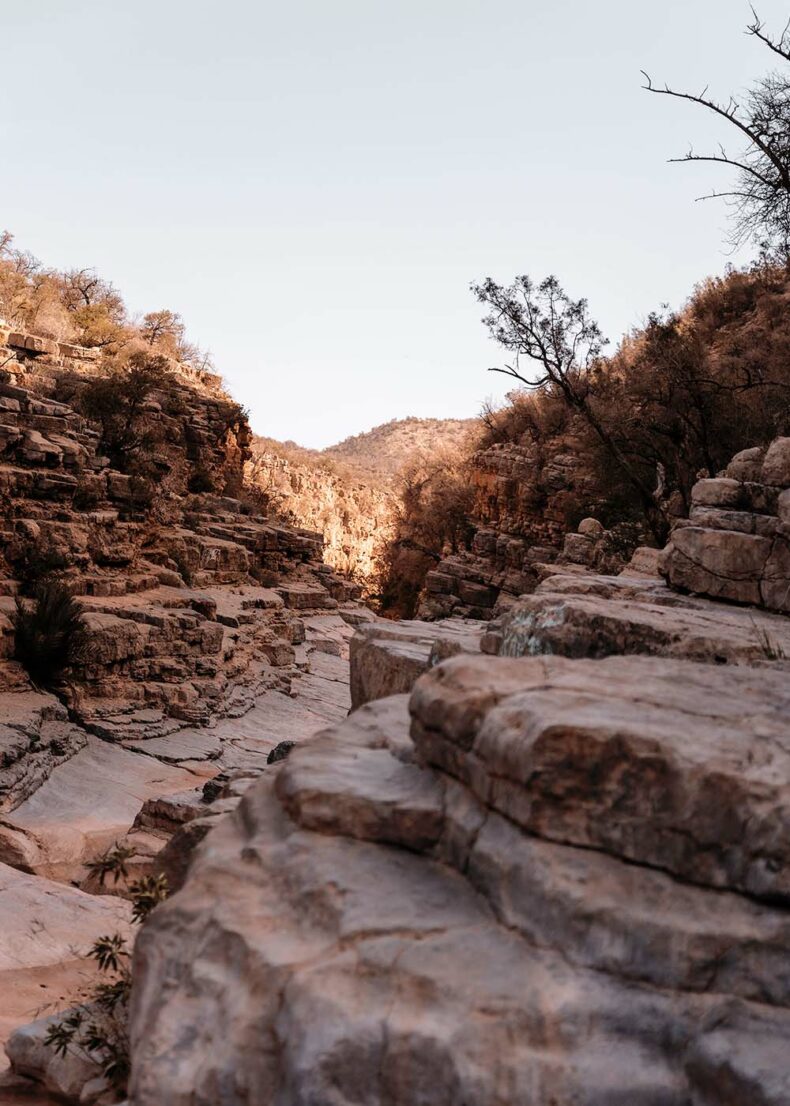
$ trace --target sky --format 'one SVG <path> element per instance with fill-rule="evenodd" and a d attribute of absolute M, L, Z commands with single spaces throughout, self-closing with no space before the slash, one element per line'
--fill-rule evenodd
<path fill-rule="evenodd" d="M 502 399 L 508 382 L 486 369 L 503 361 L 480 321 L 483 312 L 468 289 L 472 280 L 555 273 L 575 297 L 583 295 L 613 343 L 663 303 L 680 306 L 698 280 L 748 258 L 727 252 L 725 209 L 694 198 L 726 178 L 717 166 L 668 165 L 667 158 L 728 138 L 728 127 L 693 106 L 642 92 L 640 68 L 672 84 L 724 96 L 741 89 L 770 65 L 766 49 L 743 33 L 751 12 L 742 0 L 223 0 L 24 0 L 0 0 L 4 41 L 0 115 L 0 223 L 51 267 L 95 267 L 119 288 L 134 313 L 167 307 L 181 313 L 191 338 L 210 350 L 235 397 L 249 408 L 255 432 L 319 448 L 396 417 L 469 417 L 486 398 Z M 779 31 L 790 11 L 788 0 L 757 0 L 759 14 Z"/>

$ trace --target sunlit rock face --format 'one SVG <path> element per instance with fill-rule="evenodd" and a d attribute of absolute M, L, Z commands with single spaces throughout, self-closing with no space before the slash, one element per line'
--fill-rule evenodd
<path fill-rule="evenodd" d="M 333 568 L 354 578 L 369 597 L 377 594 L 382 555 L 397 533 L 402 475 L 410 466 L 445 450 L 468 451 L 476 429 L 475 420 L 412 418 L 394 420 L 319 451 L 256 436 L 252 438 L 250 459 L 245 468 L 246 481 L 264 497 L 273 511 L 291 523 L 322 534 L 325 560 Z"/>
<path fill-rule="evenodd" d="M 154 915 L 138 943 L 132 1033 L 135 1060 L 131 1102 L 141 1106 L 236 1102 L 497 1103 L 668 1104 L 789 1101 L 790 1082 L 781 1057 L 790 1022 L 790 929 L 788 922 L 786 758 L 790 757 L 787 670 L 781 663 L 754 670 L 654 657 L 612 657 L 598 661 L 545 656 L 508 659 L 460 653 L 423 674 L 411 694 L 376 700 L 289 756 L 279 769 L 247 791 L 240 807 L 205 840 L 184 889 Z"/>

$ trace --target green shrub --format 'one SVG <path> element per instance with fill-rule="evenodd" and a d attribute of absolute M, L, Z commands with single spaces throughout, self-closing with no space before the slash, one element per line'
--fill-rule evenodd
<path fill-rule="evenodd" d="M 39 583 L 32 601 L 17 597 L 15 611 L 12 617 L 15 636 L 15 657 L 24 667 L 35 684 L 46 688 L 56 684 L 68 667 L 79 659 L 84 641 L 86 628 L 79 604 L 62 581 L 50 577 Z"/>
<path fill-rule="evenodd" d="M 100 979 L 80 997 L 82 1001 L 50 1026 L 44 1042 L 63 1057 L 69 1052 L 99 1063 L 105 1077 L 119 1096 L 125 1096 L 130 1068 L 130 1056 L 128 1032 L 128 1008 L 131 989 L 131 949 L 123 935 L 116 933 L 100 937 L 89 950 L 89 956 L 98 966 Z M 143 877 L 128 888 L 132 904 L 132 921 L 140 925 L 155 906 L 167 897 L 168 891 L 166 877 L 159 875 Z M 110 875 L 117 881 L 128 874 L 126 863 L 134 854 L 134 850 L 117 846 L 87 866 L 100 875 L 101 884 Z"/>

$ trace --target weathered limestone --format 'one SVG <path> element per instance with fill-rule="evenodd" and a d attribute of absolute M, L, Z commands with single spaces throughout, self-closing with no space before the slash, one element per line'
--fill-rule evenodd
<path fill-rule="evenodd" d="M 134 1070 L 131 1100 L 134 1105 L 220 1103 L 231 1086 L 233 1101 L 448 1103 L 572 1102 L 581 1106 L 677 1106 L 790 1101 L 790 1078 L 781 1052 L 790 1024 L 790 923 L 774 897 L 786 894 L 788 695 L 784 671 L 724 669 L 652 658 L 612 658 L 598 662 L 547 658 L 512 660 L 460 654 L 424 674 L 411 697 L 413 748 L 405 736 L 405 697 L 372 702 L 312 744 L 297 746 L 279 770 L 247 790 L 237 813 L 219 824 L 201 846 L 184 890 L 156 913 L 138 941 L 133 1019 Z"/>
<path fill-rule="evenodd" d="M 87 950 L 98 937 L 111 932 L 129 933 L 130 906 L 123 900 L 109 895 L 93 896 L 66 885 L 23 873 L 0 862 L 0 1042 L 4 1043 L 18 1026 L 63 1005 L 95 975 L 95 967 L 86 957 Z M 4 1100 L 0 1083 L 0 1101 Z"/>
<path fill-rule="evenodd" d="M 754 672 L 632 657 L 573 663 L 563 658 L 456 660 L 427 675 L 415 690 L 413 737 L 420 757 L 463 779 L 479 800 L 528 831 L 550 840 L 594 848 L 652 867 L 665 869 L 690 881 L 790 902 L 790 867 L 782 843 L 788 798 L 784 758 L 790 756 L 789 693 L 786 670 Z"/>
<path fill-rule="evenodd" d="M 790 611 L 790 531 L 788 527 L 785 489 L 790 489 L 790 439 L 780 437 L 766 450 L 747 450 L 735 456 L 722 477 L 698 481 L 692 492 L 693 507 L 689 521 L 678 524 L 662 560 L 663 571 L 672 585 L 694 593 L 785 612 Z"/>
<path fill-rule="evenodd" d="M 86 735 L 75 726 L 68 723 L 66 710 L 55 697 L 46 693 L 24 690 L 14 694 L 5 693 L 2 698 L 3 719 L 0 723 L 0 818 L 33 793 L 58 765 L 76 754 L 86 743 Z"/>
<path fill-rule="evenodd" d="M 195 843 L 265 769 L 268 754 L 282 741 L 300 741 L 348 712 L 348 643 L 354 624 L 372 617 L 356 600 L 357 588 L 321 564 L 321 535 L 272 521 L 231 495 L 192 491 L 192 486 L 241 489 L 249 431 L 215 378 L 175 366 L 166 394 L 150 396 L 145 409 L 156 434 L 156 493 L 132 471 L 115 471 L 101 452 L 99 435 L 69 402 L 98 370 L 92 354 L 0 330 L 0 491 L 5 505 L 0 533 L 0 706 L 0 859 L 26 871 L 33 887 L 31 933 L 72 928 L 72 957 L 54 978 L 60 1008 L 80 997 L 85 952 L 96 937 L 88 911 L 62 911 L 54 888 L 75 882 L 93 895 L 71 892 L 96 907 L 105 934 L 120 928 L 106 910 L 134 879 L 158 870 L 182 881 Z M 56 575 L 79 599 L 86 625 L 84 648 L 51 694 L 34 689 L 14 654 L 13 618 L 17 594 L 32 604 L 35 588 L 46 575 Z M 41 1023 L 15 1036 L 11 1044 L 17 1097 L 30 1090 L 28 1075 L 68 1100 L 90 1102 L 105 1093 L 71 1057 L 61 1063 L 44 1044 Z M 126 879 L 104 887 L 85 865 L 117 843 L 133 850 Z M 35 994 L 41 976 L 35 948 L 21 948 L 13 979 L 4 969 L 0 937 L 0 985 Z M 35 1002 L 23 1008 L 8 1002 L 2 1034 L 37 1015 Z M 21 925 L 28 925 L 24 904 L 8 891 Z M 0 1097 L 13 1091 L 5 1080 Z"/>
<path fill-rule="evenodd" d="M 185 790 L 195 785 L 195 777 L 191 772 L 165 764 L 153 757 L 138 755 L 89 736 L 86 744 L 77 754 L 57 765 L 38 789 L 13 810 L 0 818 L 0 860 L 36 874 L 65 881 L 83 878 L 85 863 L 105 851 L 127 832 L 144 802 L 150 798 Z"/>
<path fill-rule="evenodd" d="M 381 620 L 370 625 L 360 627 L 351 642 L 351 700 L 353 709 L 375 699 L 409 690 L 418 676 L 432 665 L 458 652 L 479 652 L 484 625 L 476 622 L 447 620 L 431 623 L 416 621 L 392 622 Z"/>
<path fill-rule="evenodd" d="M 767 612 L 678 596 L 657 579 L 635 577 L 628 573 L 618 577 L 584 576 L 553 576 L 544 581 L 533 595 L 522 597 L 499 622 L 491 624 L 483 640 L 483 651 L 511 656 L 554 654 L 577 658 L 595 658 L 632 653 L 681 658 L 717 664 L 755 665 L 790 657 L 790 625 L 786 618 Z"/>

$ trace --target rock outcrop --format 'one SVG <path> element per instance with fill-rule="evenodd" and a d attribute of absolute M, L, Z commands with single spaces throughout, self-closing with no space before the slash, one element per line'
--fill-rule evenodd
<path fill-rule="evenodd" d="M 6 494 L 0 581 L 0 707 L 0 881 L 16 921 L 0 944 L 0 982 L 12 999 L 1 1028 L 14 1071 L 0 1080 L 18 1096 L 34 1082 L 69 1102 L 106 1101 L 95 1063 L 58 1062 L 44 1044 L 50 1002 L 63 1003 L 92 936 L 129 927 L 128 879 L 104 888 L 89 864 L 116 842 L 131 854 L 129 877 L 165 873 L 175 893 L 152 913 L 135 946 L 130 1106 L 240 1106 L 313 1104 L 615 1106 L 790 1106 L 790 880 L 788 778 L 790 767 L 790 633 L 782 596 L 788 474 L 786 440 L 735 458 L 726 475 L 698 484 L 688 525 L 678 524 L 668 551 L 639 550 L 622 574 L 600 572 L 612 553 L 605 530 L 591 518 L 567 536 L 562 526 L 573 473 L 557 455 L 530 471 L 534 495 L 522 497 L 522 458 L 506 448 L 480 488 L 489 497 L 471 553 L 441 563 L 430 579 L 431 613 L 480 617 L 385 624 L 359 604 L 357 587 L 321 563 L 321 535 L 267 519 L 239 492 L 248 434 L 215 381 L 178 377 L 178 405 L 154 395 L 149 416 L 162 427 L 162 491 L 153 505 L 101 453 L 99 436 L 60 387 L 65 373 L 77 388 L 97 367 L 75 349 L 5 337 L 10 359 L 0 384 L 0 482 Z M 52 692 L 35 689 L 15 655 L 13 611 L 43 563 L 78 596 L 86 624 L 85 646 Z M 199 458 L 212 483 L 212 491 L 189 491 Z"/>
<path fill-rule="evenodd" d="M 720 477 L 700 481 L 693 487 L 691 516 L 674 529 L 671 543 L 663 557 L 663 568 L 671 585 L 697 594 L 765 607 L 771 610 L 790 612 L 790 438 L 779 438 L 767 449 L 749 449 L 737 455 Z"/>
<path fill-rule="evenodd" d="M 341 462 L 336 462 L 315 451 L 291 449 L 266 439 L 253 438 L 252 456 L 244 472 L 249 483 L 263 495 L 273 511 L 280 517 L 322 535 L 326 562 L 337 570 L 350 575 L 366 588 L 372 586 L 382 549 L 393 535 L 397 504 L 395 491 L 390 481 L 368 471 L 360 471 Z"/>
<path fill-rule="evenodd" d="M 138 942 L 133 1025 L 135 1064 L 131 1103 L 280 1102 L 569 1103 L 644 1106 L 790 1101 L 790 1071 L 781 1056 L 790 1023 L 790 930 L 786 911 L 783 758 L 789 749 L 787 670 L 743 671 L 644 657 L 587 661 L 545 657 L 512 659 L 459 655 L 421 677 L 410 699 L 411 737 L 405 696 L 376 701 L 290 756 L 276 776 L 257 784 L 203 846 L 184 891 L 158 910 Z"/>
<path fill-rule="evenodd" d="M 133 1106 L 256 1103 L 515 1104 L 594 1106 L 789 1106 L 790 1068 L 784 1055 L 790 1023 L 790 858 L 786 857 L 790 705 L 787 619 L 775 613 L 683 595 L 654 574 L 656 551 L 638 551 L 631 567 L 616 577 L 569 570 L 546 578 L 481 634 L 463 623 L 375 625 L 359 632 L 351 649 L 355 710 L 348 719 L 294 749 L 277 770 L 252 786 L 200 847 L 183 890 L 155 912 L 138 941 L 133 1016 Z"/>
<path fill-rule="evenodd" d="M 108 1092 L 94 1065 L 61 1060 L 44 1044 L 45 1022 L 20 1030 L 22 1023 L 67 1007 L 91 988 L 97 968 L 85 955 L 96 937 L 128 929 L 128 884 L 146 874 L 164 872 L 178 887 L 197 843 L 264 770 L 271 751 L 284 742 L 301 742 L 349 711 L 348 642 L 356 626 L 375 617 L 357 601 L 358 587 L 322 563 L 322 536 L 259 514 L 242 490 L 250 429 L 215 377 L 174 364 L 161 389 L 147 398 L 144 418 L 155 445 L 147 461 L 160 467 L 154 490 L 109 463 L 98 429 L 80 412 L 79 395 L 102 370 L 93 352 L 0 330 L 0 488 L 4 500 L 0 544 L 0 866 L 7 911 L 5 959 L 0 940 L 1 1041 L 7 1045 L 14 1071 L 0 1077 L 0 1101 L 38 1091 L 76 1102 L 98 1101 Z M 78 599 L 85 628 L 79 649 L 50 692 L 35 687 L 15 652 L 16 603 L 32 608 L 43 579 L 56 580 Z M 104 886 L 89 865 L 117 844 L 129 854 L 127 878 Z M 190 491 L 196 482 L 213 490 Z"/>
<path fill-rule="evenodd" d="M 382 553 L 395 536 L 399 509 L 399 483 L 404 471 L 422 456 L 434 454 L 439 449 L 460 448 L 473 436 L 474 420 L 407 418 L 395 420 L 320 451 L 259 437 L 252 438 L 250 459 L 245 468 L 246 479 L 278 516 L 292 524 L 319 532 L 323 537 L 325 559 L 333 568 L 354 578 L 368 595 L 376 593 Z"/>

